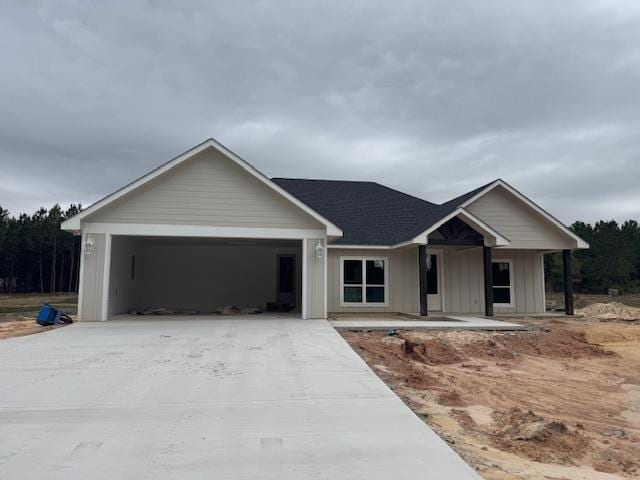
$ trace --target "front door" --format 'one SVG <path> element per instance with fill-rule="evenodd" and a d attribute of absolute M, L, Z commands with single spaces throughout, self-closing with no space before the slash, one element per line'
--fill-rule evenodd
<path fill-rule="evenodd" d="M 295 255 L 278 255 L 277 262 L 277 277 L 276 281 L 277 285 L 277 302 L 279 306 L 287 305 L 291 308 L 295 308 L 296 304 L 296 298 L 295 287 L 296 281 L 295 274 L 296 270 L 295 265 Z"/>
<path fill-rule="evenodd" d="M 428 255 L 427 264 L 427 303 L 429 311 L 442 311 L 441 277 L 442 265 L 442 254 L 438 252 L 436 253 L 432 253 Z"/>

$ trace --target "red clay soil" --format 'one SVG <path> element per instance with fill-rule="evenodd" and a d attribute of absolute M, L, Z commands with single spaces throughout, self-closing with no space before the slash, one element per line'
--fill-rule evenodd
<path fill-rule="evenodd" d="M 486 478 L 493 479 L 585 479 L 640 478 L 640 325 L 624 325 L 614 322 L 604 324 L 578 320 L 538 322 L 526 332 L 402 332 L 399 339 L 383 341 L 385 332 L 344 332 L 343 336 L 387 384 L 422 418 Z"/>

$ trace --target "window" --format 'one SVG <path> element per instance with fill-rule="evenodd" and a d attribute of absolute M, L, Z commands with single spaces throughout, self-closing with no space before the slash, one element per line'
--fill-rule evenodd
<path fill-rule="evenodd" d="M 430 295 L 438 295 L 438 267 L 437 262 L 438 256 L 436 255 L 430 254 L 428 258 L 427 273 L 427 293 Z"/>
<path fill-rule="evenodd" d="M 341 296 L 343 305 L 364 304 L 375 306 L 387 306 L 387 298 L 388 260 L 385 258 L 373 257 L 341 257 Z"/>
<path fill-rule="evenodd" d="M 493 289 L 494 305 L 503 306 L 513 306 L 512 300 L 513 296 L 512 264 L 511 260 L 495 260 L 492 265 L 493 285 Z"/>

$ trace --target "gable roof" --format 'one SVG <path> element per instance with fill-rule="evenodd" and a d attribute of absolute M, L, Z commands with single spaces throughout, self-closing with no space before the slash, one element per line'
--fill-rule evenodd
<path fill-rule="evenodd" d="M 272 178 L 274 182 L 324 216 L 333 220 L 343 231 L 343 236 L 333 243 L 337 244 L 360 245 L 394 245 L 410 238 L 420 231 L 416 226 L 430 224 L 438 220 L 437 205 L 373 182 Z"/>
<path fill-rule="evenodd" d="M 458 198 L 466 197 L 460 205 L 461 208 L 465 208 L 479 198 L 497 187 L 502 187 L 522 202 L 535 211 L 540 215 L 558 228 L 564 233 L 576 241 L 576 247 L 580 249 L 585 248 L 589 248 L 589 244 L 581 238 L 559 220 L 506 182 L 502 179 L 498 179 L 488 184 Z"/>
<path fill-rule="evenodd" d="M 243 169 L 316 220 L 325 225 L 329 239 L 336 239 L 333 244 L 340 245 L 369 246 L 397 246 L 410 243 L 424 243 L 428 235 L 449 219 L 457 216 L 488 237 L 498 246 L 509 246 L 509 240 L 464 208 L 498 186 L 502 187 L 574 240 L 577 248 L 588 248 L 588 244 L 558 220 L 505 182 L 498 179 L 438 205 L 373 182 L 276 178 L 270 179 L 244 160 L 215 140 L 210 138 L 100 200 L 78 214 L 62 223 L 61 228 L 70 231 L 81 231 L 83 219 L 184 162 L 208 149 L 214 149 L 224 155 Z"/>
<path fill-rule="evenodd" d="M 218 151 L 245 170 L 245 171 L 259 180 L 312 217 L 327 227 L 327 237 L 340 237 L 343 232 L 331 221 L 320 214 L 311 207 L 280 187 L 250 164 L 212 138 L 209 138 L 200 144 L 175 157 L 143 176 L 96 202 L 86 209 L 63 222 L 61 226 L 62 230 L 77 231 L 81 229 L 81 220 L 101 209 L 127 194 L 141 187 L 145 184 L 208 149 L 213 149 Z"/>
<path fill-rule="evenodd" d="M 501 178 L 438 205 L 373 182 L 300 179 L 288 178 L 273 178 L 272 180 L 318 212 L 335 222 L 343 231 L 343 236 L 335 241 L 336 245 L 396 246 L 406 243 L 424 243 L 428 234 L 437 229 L 450 218 L 459 217 L 480 231 L 493 237 L 497 246 L 506 246 L 511 243 L 508 239 L 464 208 L 480 197 L 498 186 L 503 186 L 536 211 L 576 241 L 577 248 L 588 248 L 588 244 L 559 221 L 511 187 Z"/>

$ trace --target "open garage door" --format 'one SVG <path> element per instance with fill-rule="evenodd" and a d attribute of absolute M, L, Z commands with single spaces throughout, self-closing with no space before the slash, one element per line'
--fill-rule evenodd
<path fill-rule="evenodd" d="M 255 309 L 300 312 L 302 303 L 302 242 L 298 240 L 276 240 L 125 236 L 113 235 L 112 240 L 108 308 L 109 316 L 125 314 L 135 310 L 141 312 L 162 308 L 180 313 L 213 313 L 231 304 L 241 309 Z"/>

